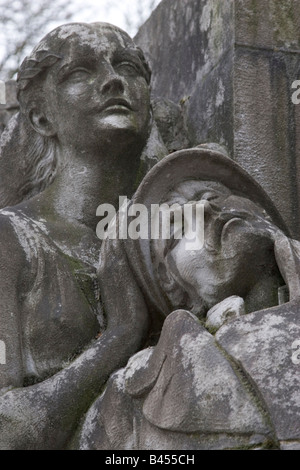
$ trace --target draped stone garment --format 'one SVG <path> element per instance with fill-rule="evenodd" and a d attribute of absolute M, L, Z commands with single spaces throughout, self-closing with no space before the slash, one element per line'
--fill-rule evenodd
<path fill-rule="evenodd" d="M 98 334 L 103 322 L 103 318 L 100 303 L 100 292 L 95 267 L 63 252 L 50 237 L 44 224 L 31 219 L 20 210 L 13 208 L 7 208 L 0 211 L 0 218 L 5 218 L 7 223 L 12 227 L 15 237 L 12 241 L 12 248 L 16 244 L 22 248 L 26 258 L 26 262 L 19 273 L 16 266 L 16 276 L 20 277 L 18 292 L 19 308 L 17 313 L 19 322 L 19 338 L 21 343 L 24 375 L 20 380 L 26 384 L 41 380 L 51 375 L 61 369 L 72 359 Z M 13 251 L 10 256 L 14 259 Z"/>

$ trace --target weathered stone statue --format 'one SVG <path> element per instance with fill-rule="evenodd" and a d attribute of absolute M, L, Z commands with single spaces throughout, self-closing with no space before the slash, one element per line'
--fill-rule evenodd
<path fill-rule="evenodd" d="M 279 214 L 262 188 L 237 165 L 221 153 L 203 148 L 180 151 L 166 157 L 147 174 L 135 193 L 143 155 L 164 153 L 153 121 L 149 90 L 150 72 L 142 52 L 122 30 L 104 23 L 63 25 L 45 37 L 21 66 L 18 78 L 20 112 L 9 124 L 1 139 L 0 174 L 1 273 L 0 340 L 5 346 L 6 362 L 0 364 L 0 449 L 182 449 L 299 446 L 299 375 L 292 359 L 292 343 L 300 338 L 299 311 L 299 243 L 290 239 Z M 102 244 L 96 235 L 96 209 L 102 203 L 117 206 L 121 194 L 150 209 L 151 204 L 183 204 L 205 200 L 205 242 L 202 250 L 186 250 L 186 235 L 183 230 L 182 238 L 106 239 Z"/>
<path fill-rule="evenodd" d="M 64 448 L 75 430 L 78 422 L 113 371 L 122 366 L 141 345 L 147 331 L 148 317 L 141 298 L 141 308 L 126 312 L 115 310 L 108 320 L 103 317 L 96 271 L 101 243 L 96 234 L 96 209 L 101 202 L 117 204 L 119 194 L 132 195 L 142 152 L 150 136 L 152 124 L 149 90 L 150 72 L 141 51 L 123 31 L 105 23 L 65 25 L 48 34 L 22 63 L 18 77 L 19 98 L 21 111 L 13 120 L 2 137 L 1 174 L 1 200 L 3 209 L 0 214 L 1 234 L 1 276 L 0 281 L 1 303 L 0 339 L 6 346 L 6 364 L 0 366 L 0 385 L 2 392 L 0 399 L 0 447 L 11 449 L 47 449 Z M 136 299 L 140 294 L 132 290 L 127 294 Z"/>
<path fill-rule="evenodd" d="M 269 198 L 247 173 L 231 160 L 217 152 L 201 149 L 191 149 L 177 152 L 165 158 L 148 173 L 133 198 L 133 203 L 152 204 L 166 202 L 170 205 L 205 200 L 205 243 L 201 250 L 187 250 L 188 240 L 184 233 L 181 239 L 107 240 L 103 243 L 100 271 L 102 277 L 108 268 L 111 282 L 102 288 L 109 314 L 118 305 L 118 290 L 125 265 L 130 266 L 135 282 L 144 294 L 150 312 L 156 319 L 159 314 L 166 319 L 157 345 L 145 349 L 132 357 L 125 368 L 113 374 L 104 393 L 95 403 L 88 414 L 76 445 L 83 449 L 162 449 L 299 448 L 300 378 L 297 362 L 293 361 L 293 343 L 300 338 L 299 303 L 299 266 L 300 244 L 286 236 L 283 222 Z M 123 299 L 123 309 L 131 309 L 130 305 Z"/>

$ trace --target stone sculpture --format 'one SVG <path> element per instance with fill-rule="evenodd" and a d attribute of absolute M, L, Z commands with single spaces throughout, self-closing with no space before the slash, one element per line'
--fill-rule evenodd
<path fill-rule="evenodd" d="M 103 243 L 100 273 L 103 277 L 108 265 L 112 282 L 102 289 L 108 308 L 113 310 L 122 269 L 115 260 L 128 260 L 136 283 L 144 294 L 150 314 L 166 316 L 157 345 L 146 348 L 131 358 L 125 368 L 113 374 L 104 393 L 95 403 L 89 412 L 76 445 L 83 449 L 178 449 L 299 448 L 299 366 L 292 361 L 292 345 L 300 335 L 299 310 L 299 242 L 289 238 L 281 218 L 265 193 L 237 164 L 218 152 L 201 149 L 191 149 L 174 153 L 161 161 L 147 175 L 133 198 L 133 202 L 147 205 L 164 202 L 184 204 L 188 201 L 205 200 L 205 244 L 201 250 L 186 250 L 187 239 L 155 240 L 107 240 Z M 128 309 L 124 299 L 123 308 Z"/>
<path fill-rule="evenodd" d="M 10 123 L 1 140 L 0 172 L 3 182 L 0 195 L 1 253 L 1 320 L 0 339 L 5 346 L 6 364 L 0 364 L 0 448 L 5 449 L 122 449 L 280 447 L 299 446 L 299 376 L 291 359 L 292 342 L 299 338 L 299 243 L 290 239 L 279 214 L 260 186 L 227 157 L 213 150 L 202 148 L 180 151 L 166 157 L 149 172 L 134 193 L 143 156 L 163 154 L 164 150 L 152 117 L 149 86 L 150 72 L 142 52 L 122 30 L 104 23 L 63 25 L 45 37 L 21 66 L 18 78 L 20 112 Z M 202 251 L 186 252 L 183 240 L 156 240 L 106 239 L 102 244 L 96 235 L 96 209 L 101 202 L 117 206 L 119 194 L 147 207 L 155 203 L 206 200 L 206 246 Z M 220 247 L 220 233 L 225 241 L 224 253 Z M 114 410 L 107 405 L 113 400 Z M 283 295 L 287 288 L 289 299 Z"/>
<path fill-rule="evenodd" d="M 151 137 L 152 125 L 149 88 L 150 72 L 142 54 L 125 32 L 105 23 L 72 24 L 59 27 L 43 39 L 21 66 L 18 78 L 19 98 L 21 109 L 2 136 L 1 175 L 3 181 L 1 198 L 2 206 L 11 206 L 1 210 L 1 340 L 6 344 L 6 365 L 1 365 L 1 448 L 18 449 L 43 448 L 64 448 L 76 428 L 79 419 L 99 393 L 110 374 L 119 367 L 140 347 L 147 328 L 148 319 L 144 308 L 132 311 L 137 317 L 120 318 L 117 309 L 104 326 L 96 271 L 101 243 L 96 234 L 96 209 L 101 202 L 117 203 L 119 194 L 132 195 L 143 149 Z"/>

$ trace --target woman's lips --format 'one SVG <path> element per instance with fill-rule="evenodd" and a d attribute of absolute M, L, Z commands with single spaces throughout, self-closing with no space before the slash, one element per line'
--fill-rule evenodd
<path fill-rule="evenodd" d="M 101 112 L 106 111 L 132 111 L 132 108 L 130 104 L 126 99 L 120 98 L 111 98 L 105 102 L 103 106 L 101 106 L 99 111 Z"/>

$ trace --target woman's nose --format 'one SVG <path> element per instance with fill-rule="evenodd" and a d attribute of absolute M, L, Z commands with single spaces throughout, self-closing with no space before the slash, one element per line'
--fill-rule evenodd
<path fill-rule="evenodd" d="M 122 78 L 112 69 L 106 71 L 105 78 L 103 82 L 102 82 L 100 87 L 102 95 L 117 93 L 121 94 L 124 93 L 125 87 L 124 89 L 124 84 Z"/>

